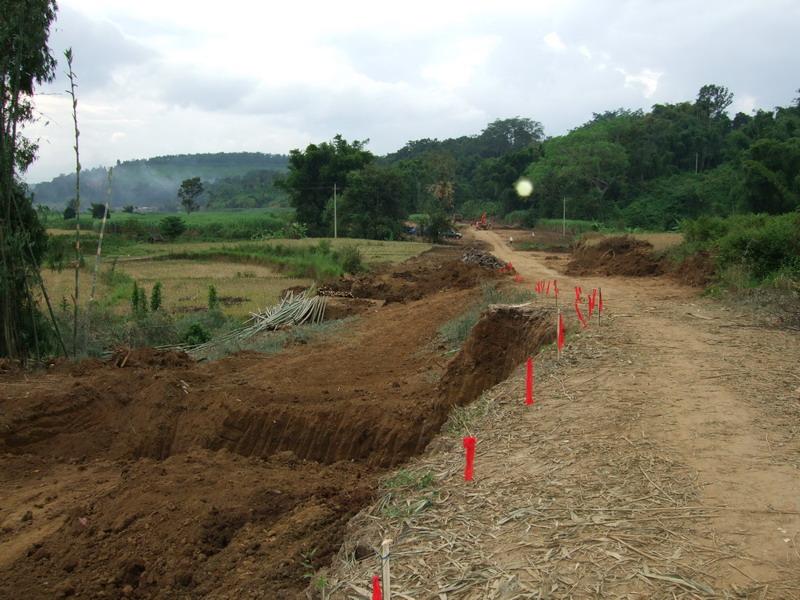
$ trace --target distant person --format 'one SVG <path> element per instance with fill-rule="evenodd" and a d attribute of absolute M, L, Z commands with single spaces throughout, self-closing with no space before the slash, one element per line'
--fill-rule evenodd
<path fill-rule="evenodd" d="M 535 238 L 535 231 L 532 231 L 531 233 L 531 237 L 534 238 Z"/>
<path fill-rule="evenodd" d="M 509 245 L 513 246 L 513 237 L 511 236 L 509 236 Z"/>

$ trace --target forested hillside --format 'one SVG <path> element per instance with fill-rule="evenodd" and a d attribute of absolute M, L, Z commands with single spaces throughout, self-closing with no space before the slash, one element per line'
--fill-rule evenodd
<path fill-rule="evenodd" d="M 702 88 L 694 102 L 655 105 L 650 112 L 618 110 L 596 114 L 591 121 L 565 135 L 547 140 L 543 146 L 542 156 L 525 171 L 534 183 L 533 208 L 538 217 L 561 217 L 564 198 L 569 217 L 610 222 L 621 226 L 661 229 L 676 227 L 681 219 L 704 215 L 719 216 L 750 212 L 778 214 L 795 210 L 800 204 L 800 99 L 795 99 L 791 105 L 749 115 L 740 112 L 731 118 L 726 111 L 734 98 L 726 88 L 710 85 Z"/>
<path fill-rule="evenodd" d="M 545 138 L 541 123 L 521 117 L 493 121 L 479 134 L 443 140 L 425 139 L 408 142 L 402 149 L 380 158 L 367 151 L 365 142 L 350 143 L 340 138 L 290 153 L 288 177 L 283 184 L 300 218 L 315 234 L 330 234 L 333 229 L 332 197 L 334 182 L 342 195 L 338 223 L 345 234 L 386 238 L 398 235 L 402 215 L 416 214 L 442 227 L 454 214 L 471 219 L 485 212 L 496 218 L 530 225 L 540 218 L 561 217 L 566 206 L 567 218 L 598 221 L 619 228 L 674 229 L 686 218 L 751 213 L 782 214 L 800 207 L 800 99 L 771 111 L 760 110 L 751 115 L 727 113 L 734 96 L 723 86 L 705 85 L 693 101 L 654 105 L 649 112 L 620 109 L 595 114 L 590 121 L 561 136 Z M 520 198 L 513 185 L 523 176 L 533 182 L 533 195 Z"/>
<path fill-rule="evenodd" d="M 247 208 L 260 207 L 279 200 L 281 194 L 272 190 L 271 183 L 275 175 L 285 170 L 287 159 L 285 155 L 242 152 L 164 156 L 147 159 L 120 162 L 113 168 L 112 189 L 112 209 L 129 205 L 162 208 L 174 208 L 177 204 L 177 191 L 183 180 L 200 176 L 206 189 L 208 200 L 216 207 Z M 57 176 L 52 181 L 31 185 L 36 202 L 62 210 L 75 195 L 75 174 Z M 106 200 L 108 170 L 102 167 L 81 171 L 81 195 L 83 203 L 100 203 Z M 229 199 L 234 205 L 228 206 Z M 252 182 L 260 182 L 256 187 Z"/>

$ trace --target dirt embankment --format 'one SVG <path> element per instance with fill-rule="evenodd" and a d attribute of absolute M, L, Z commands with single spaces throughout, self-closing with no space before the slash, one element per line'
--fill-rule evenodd
<path fill-rule="evenodd" d="M 320 292 L 326 295 L 378 300 L 388 303 L 414 301 L 445 289 L 468 289 L 474 287 L 481 281 L 498 276 L 493 270 L 476 268 L 475 264 L 466 264 L 461 260 L 460 252 L 438 250 L 450 254 L 451 258 L 431 266 L 427 253 L 405 262 L 401 268 L 394 268 L 378 272 L 345 277 L 338 281 L 323 286 Z"/>
<path fill-rule="evenodd" d="M 245 352 L 211 364 L 195 365 L 182 354 L 152 351 L 120 352 L 110 361 L 59 366 L 37 377 L 18 372 L 3 377 L 0 394 L 0 597 L 49 598 L 61 596 L 162 598 L 189 597 L 304 597 L 305 575 L 325 564 L 340 542 L 345 522 L 369 500 L 381 472 L 422 450 L 441 426 L 453 403 L 464 402 L 510 369 L 523 351 L 507 350 L 514 321 L 496 314 L 497 327 L 479 326 L 476 335 L 498 332 L 493 346 L 507 349 L 503 357 L 481 354 L 479 343 L 470 341 L 448 368 L 434 341 L 438 327 L 464 310 L 477 294 L 471 287 L 494 274 L 460 262 L 458 250 L 436 251 L 359 285 L 398 300 L 364 314 L 357 322 L 316 342 L 269 356 Z M 436 384 L 447 370 L 446 382 L 471 381 L 465 389 Z"/>
<path fill-rule="evenodd" d="M 662 260 L 653 255 L 653 247 L 650 243 L 627 236 L 614 236 L 605 238 L 596 244 L 581 243 L 573 251 L 572 258 L 567 265 L 566 274 L 576 276 L 598 275 L 647 276 L 659 275 L 665 271 Z"/>
<path fill-rule="evenodd" d="M 485 311 L 471 332 L 461 352 L 453 359 L 440 383 L 440 393 L 456 404 L 464 404 L 479 396 L 483 391 L 502 381 L 529 356 L 533 355 L 543 346 L 555 340 L 554 312 L 540 307 L 525 306 L 492 305 Z"/>

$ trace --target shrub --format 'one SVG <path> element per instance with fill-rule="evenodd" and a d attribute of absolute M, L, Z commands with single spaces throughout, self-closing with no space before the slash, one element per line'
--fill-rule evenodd
<path fill-rule="evenodd" d="M 162 235 L 167 239 L 171 241 L 175 240 L 179 236 L 186 230 L 186 225 L 183 219 L 177 216 L 167 216 L 160 221 L 159 225 L 159 229 Z"/>
<path fill-rule="evenodd" d="M 218 310 L 219 308 L 219 300 L 217 290 L 213 284 L 209 286 L 208 295 L 208 307 L 209 311 Z"/>
<path fill-rule="evenodd" d="M 151 311 L 156 311 L 160 309 L 162 304 L 162 283 L 158 280 L 154 285 L 151 293 L 150 302 L 150 307 Z"/>
<path fill-rule="evenodd" d="M 201 323 L 192 323 L 181 338 L 181 343 L 191 345 L 196 345 L 208 342 L 212 338 L 210 333 Z"/>
<path fill-rule="evenodd" d="M 353 274 L 360 272 L 364 270 L 363 259 L 362 255 L 358 246 L 344 246 L 339 252 L 339 260 L 340 258 L 342 268 L 346 273 Z"/>

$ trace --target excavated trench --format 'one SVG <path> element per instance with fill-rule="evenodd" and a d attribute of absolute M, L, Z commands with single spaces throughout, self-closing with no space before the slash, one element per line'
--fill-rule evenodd
<path fill-rule="evenodd" d="M 0 452 L 78 459 L 101 458 L 162 460 L 195 447 L 229 451 L 243 456 L 267 458 L 275 453 L 289 451 L 299 458 L 329 464 L 341 461 L 356 461 L 378 468 L 391 467 L 422 451 L 443 424 L 453 406 L 466 404 L 480 396 L 481 392 L 506 378 L 525 358 L 553 340 L 552 315 L 546 309 L 523 306 L 494 305 L 485 310 L 459 353 L 448 363 L 438 384 L 416 385 L 394 382 L 371 389 L 352 384 L 346 388 L 307 381 L 301 393 L 295 389 L 257 388 L 239 383 L 232 388 L 214 385 L 214 378 L 173 353 L 153 352 L 149 362 L 174 365 L 171 371 L 142 368 L 148 359 L 136 357 L 129 362 L 138 366 L 134 385 L 123 385 L 119 378 L 127 376 L 126 370 L 109 367 L 96 371 L 92 383 L 78 381 L 70 389 L 50 397 L 23 416 L 7 415 L 0 436 Z"/>
<path fill-rule="evenodd" d="M 74 367 L 70 377 L 56 376 L 29 391 L 32 400 L 19 408 L 8 402 L 0 416 L 0 458 L 49 465 L 55 473 L 66 464 L 100 465 L 117 460 L 123 476 L 114 492 L 99 495 L 83 508 L 71 510 L 55 533 L 49 531 L 6 571 L 0 570 L 0 592 L 35 598 L 51 597 L 52 589 L 40 587 L 58 565 L 67 564 L 70 589 L 138 597 L 195 597 L 220 591 L 243 596 L 257 589 L 275 597 L 302 597 L 303 573 L 326 563 L 338 547 L 346 522 L 371 499 L 378 476 L 423 450 L 443 425 L 453 407 L 473 401 L 481 392 L 506 378 L 526 357 L 553 340 L 552 313 L 532 306 L 493 306 L 485 310 L 459 354 L 445 365 L 438 349 L 425 342 L 444 320 L 454 317 L 471 292 L 464 290 L 461 297 L 435 296 L 414 307 L 397 303 L 381 308 L 350 346 L 335 341 L 312 344 L 269 357 L 244 353 L 210 365 L 196 365 L 176 354 L 142 350 L 129 356 L 124 369 L 112 364 Z M 249 564 L 257 559 L 259 576 L 239 576 L 231 565 Z"/>

